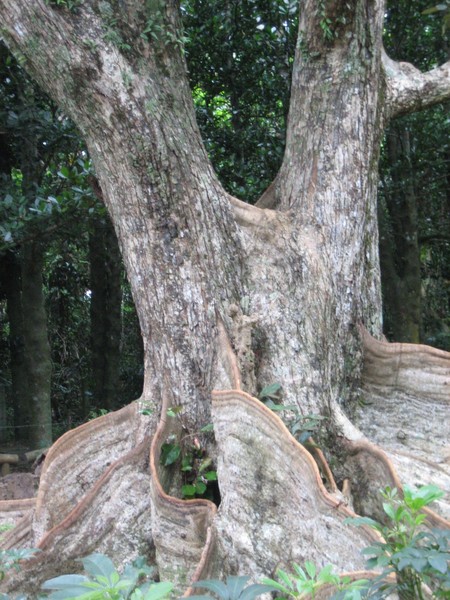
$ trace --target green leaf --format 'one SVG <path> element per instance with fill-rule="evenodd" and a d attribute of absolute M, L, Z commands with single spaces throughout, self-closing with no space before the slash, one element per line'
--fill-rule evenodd
<path fill-rule="evenodd" d="M 216 594 L 222 600 L 228 600 L 228 591 L 227 587 L 224 583 L 219 580 L 200 580 L 191 586 L 195 588 L 201 587 L 199 588 L 204 588 L 209 590 Z"/>
<path fill-rule="evenodd" d="M 90 580 L 85 576 L 76 574 L 69 574 L 56 577 L 46 581 L 42 585 L 42 589 L 62 589 L 81 586 Z M 83 591 L 85 592 L 86 588 L 82 587 Z"/>
<path fill-rule="evenodd" d="M 204 474 L 204 478 L 209 481 L 217 481 L 217 472 L 215 471 L 208 471 L 208 472 Z"/>
<path fill-rule="evenodd" d="M 380 524 L 372 518 L 368 517 L 349 517 L 344 520 L 344 524 L 349 524 L 357 526 L 368 526 L 374 528 L 372 529 L 380 530 L 381 528 Z"/>
<path fill-rule="evenodd" d="M 315 564 L 309 561 L 305 561 L 304 565 L 305 567 L 305 569 L 311 579 L 314 579 L 316 575 L 316 569 Z"/>
<path fill-rule="evenodd" d="M 285 594 L 290 594 L 291 590 L 291 588 L 289 588 L 274 580 L 269 578 L 263 578 L 262 580 L 262 584 L 265 585 L 271 586 L 275 591 L 278 591 Z"/>
<path fill-rule="evenodd" d="M 68 179 L 70 177 L 70 173 L 69 169 L 65 166 L 62 166 L 58 172 L 57 171 L 58 176 L 64 179 Z"/>
<path fill-rule="evenodd" d="M 383 507 L 384 511 L 391 520 L 396 520 L 396 512 L 393 506 L 389 503 L 383 503 Z"/>
<path fill-rule="evenodd" d="M 200 429 L 200 432 L 203 433 L 210 432 L 214 431 L 214 427 L 213 423 L 209 423 Z"/>
<path fill-rule="evenodd" d="M 237 600 L 241 594 L 241 593 L 250 577 L 246 576 L 228 576 L 226 580 L 226 585 L 229 591 L 229 596 L 230 600 Z"/>
<path fill-rule="evenodd" d="M 240 595 L 239 600 L 252 600 L 258 596 L 270 592 L 275 591 L 274 587 L 270 585 L 260 584 L 251 584 L 250 586 L 246 587 Z"/>
<path fill-rule="evenodd" d="M 321 583 L 327 583 L 335 585 L 338 585 L 340 581 L 340 576 L 334 573 L 333 572 L 333 565 L 327 565 L 321 569 L 317 577 L 317 581 Z"/>
<path fill-rule="evenodd" d="M 205 458 L 201 463 L 198 469 L 198 472 L 201 473 L 211 465 L 212 461 L 212 459 L 210 458 Z"/>
<path fill-rule="evenodd" d="M 195 482 L 195 486 L 196 494 L 200 495 L 204 494 L 207 488 L 207 486 L 204 482 L 200 481 Z"/>
<path fill-rule="evenodd" d="M 440 499 L 444 496 L 444 492 L 437 486 L 433 485 L 428 485 L 422 486 L 416 490 L 405 484 L 404 489 L 404 500 L 406 505 L 415 511 L 419 510 L 432 502 Z"/>
<path fill-rule="evenodd" d="M 160 463 L 164 466 L 169 466 L 177 461 L 180 455 L 181 451 L 181 447 L 176 444 L 168 444 L 166 443 L 162 445 L 161 450 Z"/>
<path fill-rule="evenodd" d="M 191 497 L 195 496 L 196 491 L 196 487 L 195 486 L 190 484 L 187 484 L 182 486 L 181 490 L 183 498 L 184 497 Z"/>
<path fill-rule="evenodd" d="M 282 581 L 282 582 L 286 585 L 287 589 L 292 591 L 294 590 L 294 586 L 292 581 L 288 574 L 284 571 L 281 569 L 276 570 L 276 574 Z M 294 567 L 298 567 L 298 565 L 294 565 Z"/>
<path fill-rule="evenodd" d="M 150 587 L 144 595 L 144 600 L 159 600 L 169 595 L 173 588 L 173 584 L 170 582 L 159 582 L 151 585 Z"/>
<path fill-rule="evenodd" d="M 69 589 L 58 590 L 51 593 L 47 598 L 50 600 L 101 600 L 103 593 L 102 591 L 98 592 L 88 591 L 84 588 L 71 588 Z"/>
<path fill-rule="evenodd" d="M 432 568 L 443 574 L 446 574 L 448 570 L 448 562 L 449 556 L 443 553 L 439 555 L 428 557 L 428 562 Z"/>
<path fill-rule="evenodd" d="M 260 399 L 265 398 L 279 399 L 279 395 L 282 389 L 282 387 L 280 383 L 274 383 L 267 386 L 262 389 L 258 396 Z"/>

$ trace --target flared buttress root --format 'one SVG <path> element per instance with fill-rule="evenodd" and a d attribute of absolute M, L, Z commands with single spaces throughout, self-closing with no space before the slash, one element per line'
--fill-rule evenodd
<path fill-rule="evenodd" d="M 361 397 L 362 401 L 357 411 L 357 425 L 371 442 L 382 448 L 393 465 L 400 481 L 412 485 L 435 484 L 445 492 L 446 496 L 434 507 L 442 518 L 443 525 L 450 517 L 450 447 L 449 443 L 450 401 L 450 353 L 427 346 L 406 344 L 379 342 L 362 329 L 364 352 L 364 364 L 362 376 Z M 441 520 L 436 516 L 436 523 Z"/>

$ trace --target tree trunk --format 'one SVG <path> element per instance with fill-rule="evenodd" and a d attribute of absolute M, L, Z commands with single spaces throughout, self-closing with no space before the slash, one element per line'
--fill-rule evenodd
<path fill-rule="evenodd" d="M 381 334 L 381 310 L 376 212 L 377 165 L 380 137 L 389 116 L 449 97 L 448 66 L 408 79 L 403 68 L 383 57 L 381 39 L 384 4 L 379 0 L 326 3 L 326 22 L 312 0 L 302 2 L 297 56 L 295 60 L 285 159 L 274 187 L 277 211 L 249 206 L 225 193 L 211 168 L 197 129 L 179 41 L 177 2 L 150 3 L 138 11 L 133 3 L 85 2 L 73 12 L 38 0 L 2 0 L 0 11 L 8 44 L 28 57 L 27 67 L 74 119 L 85 136 L 118 237 L 139 316 L 145 351 L 145 383 L 139 402 L 66 434 L 47 455 L 29 538 L 44 551 L 9 584 L 11 589 L 24 589 L 68 565 L 75 555 L 105 548 L 121 561 L 143 551 L 157 562 L 160 578 L 175 580 L 180 587 L 202 576 L 246 573 L 256 578 L 290 562 L 311 559 L 321 566 L 332 561 L 339 570 L 360 570 L 365 562 L 359 551 L 373 539 L 368 531 L 343 525 L 350 513 L 324 459 L 319 460 L 328 480 L 325 487 L 314 459 L 291 435 L 281 420 L 254 397 L 264 385 L 279 381 L 283 388 L 283 402 L 295 405 L 302 414 L 327 414 L 329 427 L 322 443 L 340 478 L 350 470 L 361 484 L 355 495 L 367 514 L 376 514 L 379 503 L 362 475 L 365 463 L 382 484 L 401 485 L 391 462 L 356 430 L 342 410 L 354 413 L 363 364 L 361 321 L 375 334 Z M 176 441 L 185 449 L 193 438 L 217 463 L 221 501 L 219 508 L 206 499 L 181 500 L 179 469 L 160 466 L 161 444 Z M 442 391 L 448 383 L 448 354 L 437 356 Z M 149 43 L 142 35 L 146 21 L 159 25 Z M 200 428 L 212 420 L 216 439 L 200 435 Z M 371 381 L 367 374 L 363 390 L 369 398 Z M 143 408 L 154 411 L 150 417 L 139 412 Z M 145 463 L 150 442 L 150 469 Z"/>
<path fill-rule="evenodd" d="M 381 206 L 380 227 L 383 236 L 380 245 L 380 251 L 383 279 L 383 294 L 385 314 L 385 330 L 395 341 L 418 343 L 420 339 L 421 326 L 421 280 L 416 197 L 410 159 L 409 133 L 404 126 L 399 124 L 391 128 L 387 137 L 387 151 L 391 168 L 391 192 L 384 196 L 385 206 Z"/>
<path fill-rule="evenodd" d="M 21 268 L 19 257 L 14 252 L 8 252 L 2 258 L 2 278 L 6 296 L 9 327 L 9 339 L 11 386 L 11 393 L 14 416 L 15 440 L 20 444 L 27 444 L 30 431 L 28 409 L 30 396 L 29 391 L 25 353 L 24 331 L 22 297 Z"/>
<path fill-rule="evenodd" d="M 44 258 L 43 249 L 38 242 L 24 242 L 21 249 L 22 304 L 23 314 L 23 331 L 25 354 L 26 376 L 26 382 L 28 389 L 29 404 L 24 408 L 28 427 L 27 436 L 28 444 L 31 449 L 45 448 L 51 445 L 52 439 L 51 406 L 50 396 L 51 384 L 51 361 L 50 348 L 47 335 L 47 317 L 44 300 L 42 275 Z"/>
<path fill-rule="evenodd" d="M 91 325 L 92 367 L 94 390 L 94 406 L 109 409 L 117 408 L 120 376 L 121 307 L 122 294 L 121 289 L 121 259 L 116 237 L 110 221 L 102 221 L 97 218 L 93 223 L 93 230 L 89 239 L 89 254 L 91 273 Z"/>

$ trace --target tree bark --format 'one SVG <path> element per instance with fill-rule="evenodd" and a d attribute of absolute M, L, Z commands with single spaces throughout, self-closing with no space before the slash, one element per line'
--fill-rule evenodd
<path fill-rule="evenodd" d="M 39 0 L 1 0 L 0 9 L 9 46 L 27 56 L 27 67 L 73 118 L 85 136 L 122 250 L 140 321 L 145 351 L 145 382 L 141 401 L 65 435 L 47 455 L 30 536 L 44 551 L 10 584 L 13 589 L 30 587 L 87 550 L 108 548 L 120 562 L 139 546 L 155 559 L 162 578 L 173 579 L 181 588 L 194 578 L 246 572 L 256 578 L 291 560 L 303 561 L 311 554 L 320 566 L 333 560 L 340 571 L 363 566 L 359 550 L 371 539 L 368 531 L 343 530 L 343 499 L 332 477 L 325 488 L 314 460 L 291 436 L 281 421 L 253 397 L 263 386 L 276 381 L 283 385 L 283 402 L 296 405 L 302 414 L 327 413 L 329 429 L 324 448 L 340 469 L 354 455 L 354 472 L 360 473 L 369 453 L 385 483 L 400 483 L 390 462 L 367 441 L 363 452 L 354 445 L 362 438 L 342 409 L 354 412 L 362 366 L 363 345 L 358 324 L 363 321 L 373 334 L 381 334 L 381 310 L 376 212 L 377 165 L 381 133 L 389 115 L 418 107 L 409 98 L 423 88 L 420 76 L 409 92 L 383 64 L 381 39 L 384 4 L 381 0 L 336 1 L 325 4 L 330 31 L 324 35 L 322 16 L 313 0 L 302 1 L 298 48 L 294 68 L 285 160 L 274 186 L 277 211 L 252 207 L 226 194 L 211 168 L 196 126 L 183 57 L 179 49 L 179 17 L 174 0 L 157 9 L 155 4 L 84 2 L 74 12 Z M 182 441 L 194 435 L 217 462 L 221 500 L 219 509 L 206 499 L 185 501 L 180 498 L 177 472 L 160 465 L 161 445 L 168 440 Z M 443 68 L 435 73 L 421 104 L 450 96 L 450 86 Z M 216 441 L 200 436 L 199 428 L 213 420 Z M 141 35 L 148 20 L 159 25 L 150 42 Z M 379 502 L 371 495 L 358 501 L 375 515 Z M 126 477 L 131 501 L 125 502 L 123 488 Z M 145 453 L 151 439 L 149 471 Z M 150 417 L 139 413 L 141 408 L 154 410 Z M 444 372 L 449 358 L 445 354 L 440 364 Z M 122 516 L 120 524 L 113 521 L 118 510 Z M 166 412 L 176 407 L 176 418 Z"/>
<path fill-rule="evenodd" d="M 28 389 L 29 404 L 25 407 L 25 419 L 28 425 L 27 438 L 30 449 L 47 448 L 52 442 L 51 404 L 50 399 L 52 362 L 47 334 L 47 317 L 43 292 L 43 282 L 42 277 L 44 258 L 43 249 L 38 242 L 27 242 L 22 245 L 21 256 L 22 296 L 24 346 L 25 350 L 26 382 Z"/>

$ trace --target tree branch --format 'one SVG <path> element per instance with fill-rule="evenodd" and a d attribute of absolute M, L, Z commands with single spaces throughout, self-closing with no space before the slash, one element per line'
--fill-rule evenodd
<path fill-rule="evenodd" d="M 386 104 L 390 118 L 403 114 L 412 113 L 443 101 L 450 99 L 450 60 L 441 66 L 424 73 L 422 73 L 410 63 L 393 61 L 384 51 L 382 57 L 387 87 Z"/>

